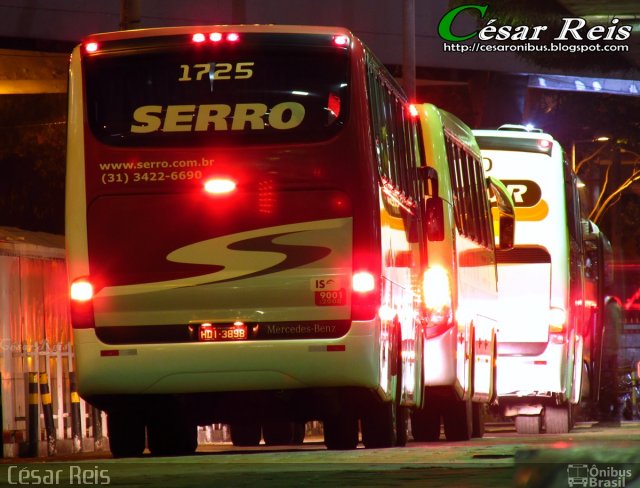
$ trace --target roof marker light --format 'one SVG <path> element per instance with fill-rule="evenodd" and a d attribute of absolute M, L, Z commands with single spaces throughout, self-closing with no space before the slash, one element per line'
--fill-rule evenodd
<path fill-rule="evenodd" d="M 214 32 L 209 35 L 209 39 L 213 42 L 218 42 L 222 40 L 222 34 L 218 32 Z"/>
<path fill-rule="evenodd" d="M 346 46 L 348 43 L 348 37 L 343 35 L 337 35 L 339 36 L 334 36 L 333 41 L 336 45 L 341 46 Z"/>
<path fill-rule="evenodd" d="M 205 41 L 205 35 L 202 33 L 194 33 L 192 37 L 192 41 L 196 43 L 200 43 Z"/>
<path fill-rule="evenodd" d="M 85 46 L 85 51 L 88 53 L 95 53 L 98 49 L 98 43 L 96 42 L 88 42 Z"/>
<path fill-rule="evenodd" d="M 235 42 L 239 40 L 239 35 L 236 33 L 229 33 L 226 38 L 228 42 Z"/>
<path fill-rule="evenodd" d="M 223 178 L 215 178 L 206 181 L 204 187 L 206 192 L 212 194 L 224 194 L 229 193 L 235 190 L 236 186 L 235 182 L 229 179 Z"/>
<path fill-rule="evenodd" d="M 549 149 L 551 146 L 551 142 L 548 140 L 544 139 L 540 139 L 539 141 L 538 139 L 538 146 L 542 149 Z"/>

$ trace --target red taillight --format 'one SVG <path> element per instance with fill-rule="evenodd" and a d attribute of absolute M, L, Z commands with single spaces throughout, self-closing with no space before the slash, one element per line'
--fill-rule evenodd
<path fill-rule="evenodd" d="M 88 53 L 93 53 L 97 52 L 98 48 L 98 43 L 96 42 L 89 42 L 85 44 L 85 51 Z"/>
<path fill-rule="evenodd" d="M 239 35 L 236 33 L 228 33 L 226 39 L 230 42 L 235 42 L 239 40 Z"/>
<path fill-rule="evenodd" d="M 202 33 L 194 33 L 192 37 L 192 41 L 196 43 L 200 43 L 204 42 L 206 38 L 204 34 Z"/>
<path fill-rule="evenodd" d="M 334 44 L 338 45 L 339 46 L 345 46 L 347 45 L 349 41 L 348 37 L 343 35 L 338 35 L 340 36 L 335 36 L 333 39 Z"/>
<path fill-rule="evenodd" d="M 223 37 L 221 33 L 217 32 L 216 32 L 209 34 L 209 39 L 213 42 L 217 42 L 221 41 Z"/>
<path fill-rule="evenodd" d="M 93 286 L 88 280 L 80 279 L 75 281 L 71 284 L 70 291 L 70 296 L 71 300 L 81 302 L 85 302 L 92 299 L 94 293 Z"/>
<path fill-rule="evenodd" d="M 376 315 L 380 306 L 380 298 L 379 287 L 375 276 L 371 273 L 367 271 L 360 271 L 353 274 L 352 279 L 352 291 L 351 295 L 352 315 L 352 320 L 360 320 L 364 321 L 372 320 Z"/>
<path fill-rule="evenodd" d="M 417 117 L 419 114 L 419 112 L 417 108 L 414 104 L 410 104 L 408 108 L 410 116 L 413 117 Z"/>
<path fill-rule="evenodd" d="M 232 192 L 236 189 L 236 183 L 232 180 L 224 178 L 216 178 L 205 181 L 204 188 L 207 193 L 214 194 L 224 194 Z"/>
<path fill-rule="evenodd" d="M 80 278 L 73 281 L 70 287 L 70 307 L 72 327 L 77 329 L 92 328 L 95 326 L 93 305 L 94 287 L 92 283 L 87 278 Z"/>
<path fill-rule="evenodd" d="M 375 278 L 371 273 L 367 272 L 358 272 L 353 275 L 352 280 L 352 288 L 354 292 L 361 293 L 365 293 L 373 291 L 375 288 Z"/>

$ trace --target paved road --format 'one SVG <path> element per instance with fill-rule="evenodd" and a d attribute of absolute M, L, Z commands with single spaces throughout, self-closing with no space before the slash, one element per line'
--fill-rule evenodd
<path fill-rule="evenodd" d="M 640 464 L 640 423 L 625 423 L 619 428 L 599 428 L 584 422 L 568 435 L 519 436 L 510 426 L 494 426 L 489 428 L 484 438 L 465 442 L 410 443 L 404 448 L 345 451 L 327 451 L 319 438 L 308 439 L 304 446 L 273 448 L 238 448 L 222 443 L 200 446 L 196 455 L 182 458 L 143 458 L 114 460 L 106 455 L 86 454 L 48 459 L 46 463 L 22 460 L 29 463 L 16 466 L 15 460 L 3 460 L 0 466 L 0 487 L 13 483 L 27 485 L 77 486 L 160 487 L 176 488 L 197 487 L 250 487 L 254 488 L 309 487 L 512 487 L 568 487 L 571 480 L 577 486 L 612 486 L 639 487 Z M 47 474 L 54 483 L 45 483 Z"/>

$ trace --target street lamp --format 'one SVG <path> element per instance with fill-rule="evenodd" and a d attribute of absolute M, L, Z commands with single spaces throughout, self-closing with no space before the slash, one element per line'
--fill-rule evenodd
<path fill-rule="evenodd" d="M 593 158 L 601 152 L 608 145 L 604 144 L 599 148 L 591 155 L 583 160 L 578 164 L 576 166 L 576 148 L 578 144 L 586 143 L 603 142 L 607 142 L 611 140 L 610 136 L 605 135 L 601 135 L 590 139 L 578 140 L 572 141 L 571 152 L 571 158 L 572 168 L 575 173 L 579 171 L 583 164 L 584 164 Z"/>

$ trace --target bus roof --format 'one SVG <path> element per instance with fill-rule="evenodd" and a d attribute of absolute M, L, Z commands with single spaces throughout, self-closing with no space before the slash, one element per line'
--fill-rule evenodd
<path fill-rule="evenodd" d="M 83 42 L 94 41 L 92 42 L 139 38 L 194 34 L 200 32 L 208 33 L 215 32 L 219 32 L 224 33 L 229 32 L 287 34 L 287 33 L 296 34 L 341 35 L 350 37 L 354 37 L 351 31 L 343 27 L 327 26 L 285 25 L 273 25 L 275 24 L 261 25 L 256 24 L 254 25 L 212 25 L 190 26 L 170 27 L 150 28 L 108 32 L 91 34 L 84 39 Z"/>
<path fill-rule="evenodd" d="M 416 106 L 424 118 L 423 127 L 423 131 L 430 129 L 436 131 L 430 136 L 435 138 L 438 132 L 446 132 L 480 158 L 480 149 L 469 127 L 456 116 L 430 103 L 426 103 Z"/>
<path fill-rule="evenodd" d="M 549 134 L 540 132 L 534 132 L 514 130 L 474 130 L 473 133 L 478 143 L 482 150 L 496 150 L 515 151 L 530 152 L 550 155 L 554 147 L 560 147 L 559 143 Z"/>

